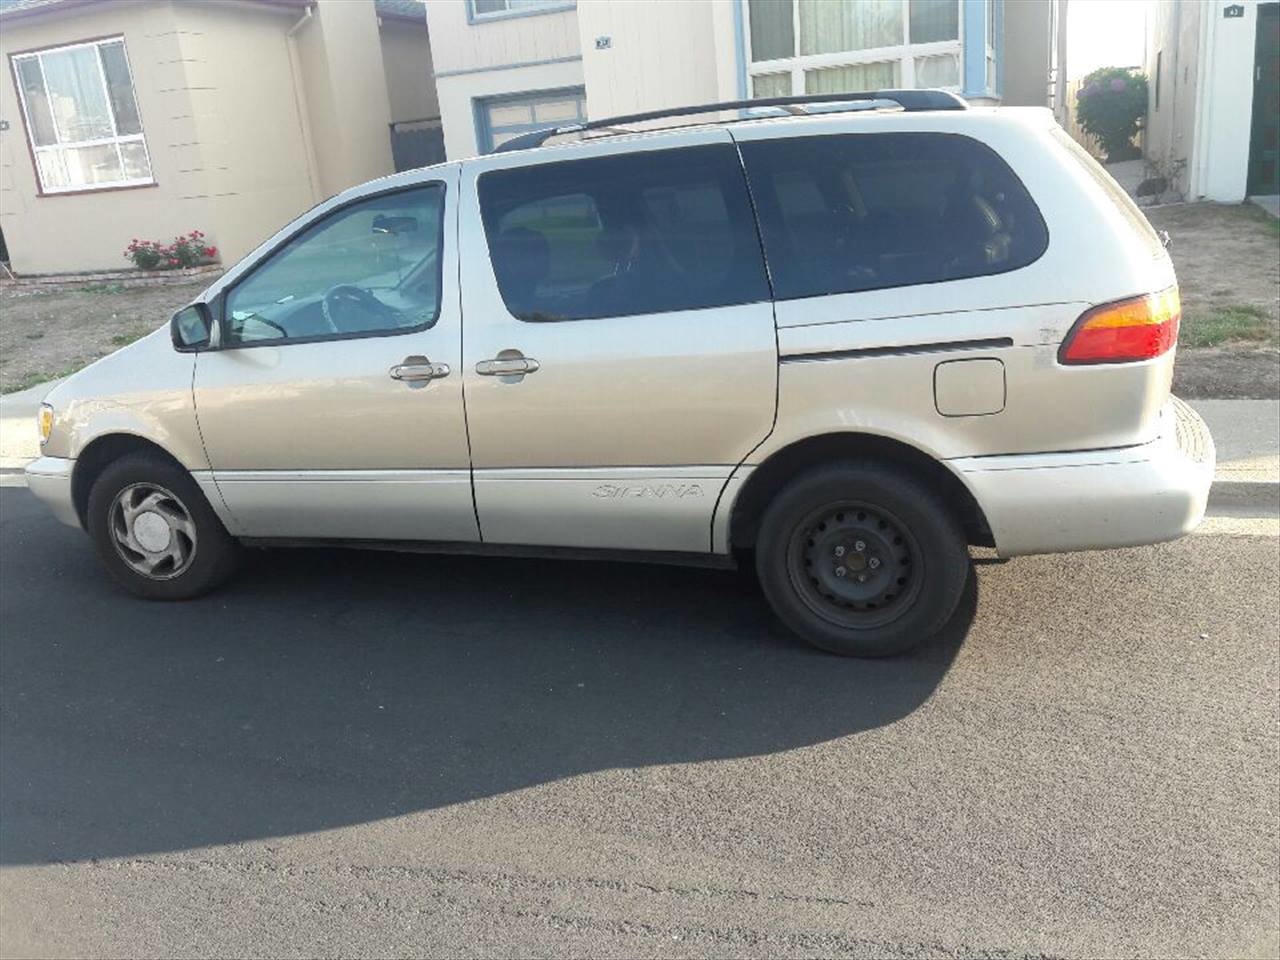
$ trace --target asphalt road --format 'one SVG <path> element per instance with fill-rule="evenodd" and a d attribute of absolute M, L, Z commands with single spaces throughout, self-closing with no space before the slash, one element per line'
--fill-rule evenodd
<path fill-rule="evenodd" d="M 984 566 L 950 635 L 912 657 L 883 662 L 844 661 L 809 651 L 774 625 L 762 601 L 728 573 L 641 566 L 299 551 L 260 553 L 236 583 L 204 601 L 168 606 L 130 600 L 106 581 L 81 534 L 57 525 L 24 489 L 0 489 L 0 954 L 30 955 L 847 956 L 1275 956 L 1280 947 L 1280 542 L 1269 536 L 1201 535 L 1160 547 Z"/>

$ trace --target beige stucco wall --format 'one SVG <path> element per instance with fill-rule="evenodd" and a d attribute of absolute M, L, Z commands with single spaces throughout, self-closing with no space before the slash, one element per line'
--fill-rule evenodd
<path fill-rule="evenodd" d="M 208 218 L 223 254 L 223 262 L 230 265 L 316 201 L 308 174 L 308 157 L 286 42 L 286 31 L 296 19 L 298 11 L 281 12 L 262 5 L 225 3 L 175 3 L 177 34 L 182 62 L 164 67 L 171 73 L 164 86 L 185 87 L 191 106 L 191 145 L 163 144 L 189 169 L 200 171 L 200 192 L 207 200 Z"/>
<path fill-rule="evenodd" d="M 0 116 L 9 121 L 9 128 L 0 133 L 0 222 L 16 273 L 47 273 L 94 269 L 119 269 L 129 266 L 121 254 L 133 236 L 166 240 L 194 228 L 203 229 L 218 246 L 223 242 L 213 226 L 210 195 L 201 155 L 193 146 L 198 136 L 193 102 L 179 65 L 183 57 L 175 14 L 168 3 L 159 0 L 131 5 L 113 4 L 4 24 L 0 29 L 0 59 L 4 60 L 0 83 Z M 9 57 L 13 52 L 57 45 L 110 35 L 124 35 L 156 186 L 96 193 L 38 196 L 36 176 L 24 129 Z"/>
<path fill-rule="evenodd" d="M 1049 102 L 1049 66 L 1051 59 L 1051 30 L 1052 4 L 1046 0 L 1006 0 L 1003 7 L 1004 36 L 1003 41 L 1003 87 L 1001 104 L 1013 106 L 1046 106 Z"/>
<path fill-rule="evenodd" d="M 439 116 L 439 106 L 433 75 L 434 71 L 425 18 L 418 24 L 399 19 L 385 19 L 380 29 L 381 48 L 392 122 L 404 121 Z"/>
<path fill-rule="evenodd" d="M 319 0 L 314 4 L 315 16 L 297 31 L 295 39 L 305 92 L 307 114 L 322 198 L 333 195 L 350 186 L 394 172 L 389 133 L 390 107 L 377 20 L 372 4 L 347 0 Z"/>
<path fill-rule="evenodd" d="M 1198 80 L 1200 12 L 1198 5 L 1159 0 L 1149 6 L 1145 60 L 1144 67 L 1148 77 L 1148 112 L 1143 140 L 1146 156 L 1166 167 L 1170 173 L 1189 162 L 1193 145 L 1196 90 Z M 1179 192 L 1187 188 L 1187 172 L 1183 166 L 1176 186 Z M 1159 64 L 1160 103 L 1156 106 L 1157 60 Z"/>
<path fill-rule="evenodd" d="M 390 109 L 378 24 L 371 4 L 318 0 L 313 18 L 297 30 L 297 56 L 291 55 L 287 32 L 302 15 L 299 7 L 220 0 L 215 2 L 138 0 L 106 3 L 2 22 L 0 44 L 4 67 L 0 83 L 0 114 L 11 126 L 0 134 L 0 220 L 15 272 L 33 274 L 127 268 L 121 253 L 132 237 L 166 241 L 192 229 L 201 229 L 229 265 L 318 200 L 360 182 L 393 172 L 389 138 Z M 10 53 L 123 34 L 156 186 L 40 197 L 8 58 Z"/>

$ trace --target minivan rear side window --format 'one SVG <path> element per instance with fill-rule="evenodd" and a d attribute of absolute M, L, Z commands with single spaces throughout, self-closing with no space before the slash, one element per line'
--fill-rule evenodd
<path fill-rule="evenodd" d="M 587 319 L 696 309 L 765 301 L 771 296 L 738 152 L 728 143 L 540 164 L 484 173 L 478 186 L 482 217 L 498 287 L 510 313 L 530 322 Z"/>
<path fill-rule="evenodd" d="M 912 132 L 784 138 L 742 143 L 740 147 L 759 219 L 775 295 L 780 300 L 930 283 L 1002 273 L 1023 267 L 1037 260 L 1047 248 L 1048 234 L 1042 215 L 1020 181 L 998 155 L 974 139 L 960 135 Z"/>

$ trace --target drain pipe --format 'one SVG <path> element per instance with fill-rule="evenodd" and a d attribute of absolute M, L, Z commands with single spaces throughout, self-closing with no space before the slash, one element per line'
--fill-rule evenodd
<path fill-rule="evenodd" d="M 295 104 L 306 160 L 310 197 L 313 205 L 323 199 L 320 193 L 319 180 L 314 147 L 312 140 L 307 99 L 304 85 L 302 81 L 296 37 L 297 33 L 313 19 L 313 5 L 308 4 L 301 16 L 286 32 L 286 44 L 293 88 Z"/>

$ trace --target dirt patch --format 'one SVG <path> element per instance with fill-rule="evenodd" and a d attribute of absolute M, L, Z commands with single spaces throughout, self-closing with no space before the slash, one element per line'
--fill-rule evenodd
<path fill-rule="evenodd" d="M 1170 252 L 1178 275 L 1183 311 L 1180 342 L 1173 389 L 1183 397 L 1280 399 L 1280 222 L 1255 206 L 1197 203 L 1148 208 L 1145 212 L 1157 229 L 1167 230 L 1171 239 Z M 1195 343 L 1212 343 L 1213 347 L 1195 347 Z"/>
<path fill-rule="evenodd" d="M 13 392 L 72 372 L 165 324 L 173 313 L 211 283 L 215 277 L 206 276 L 188 283 L 129 287 L 110 282 L 44 289 L 22 286 L 0 286 L 0 393 Z"/>

